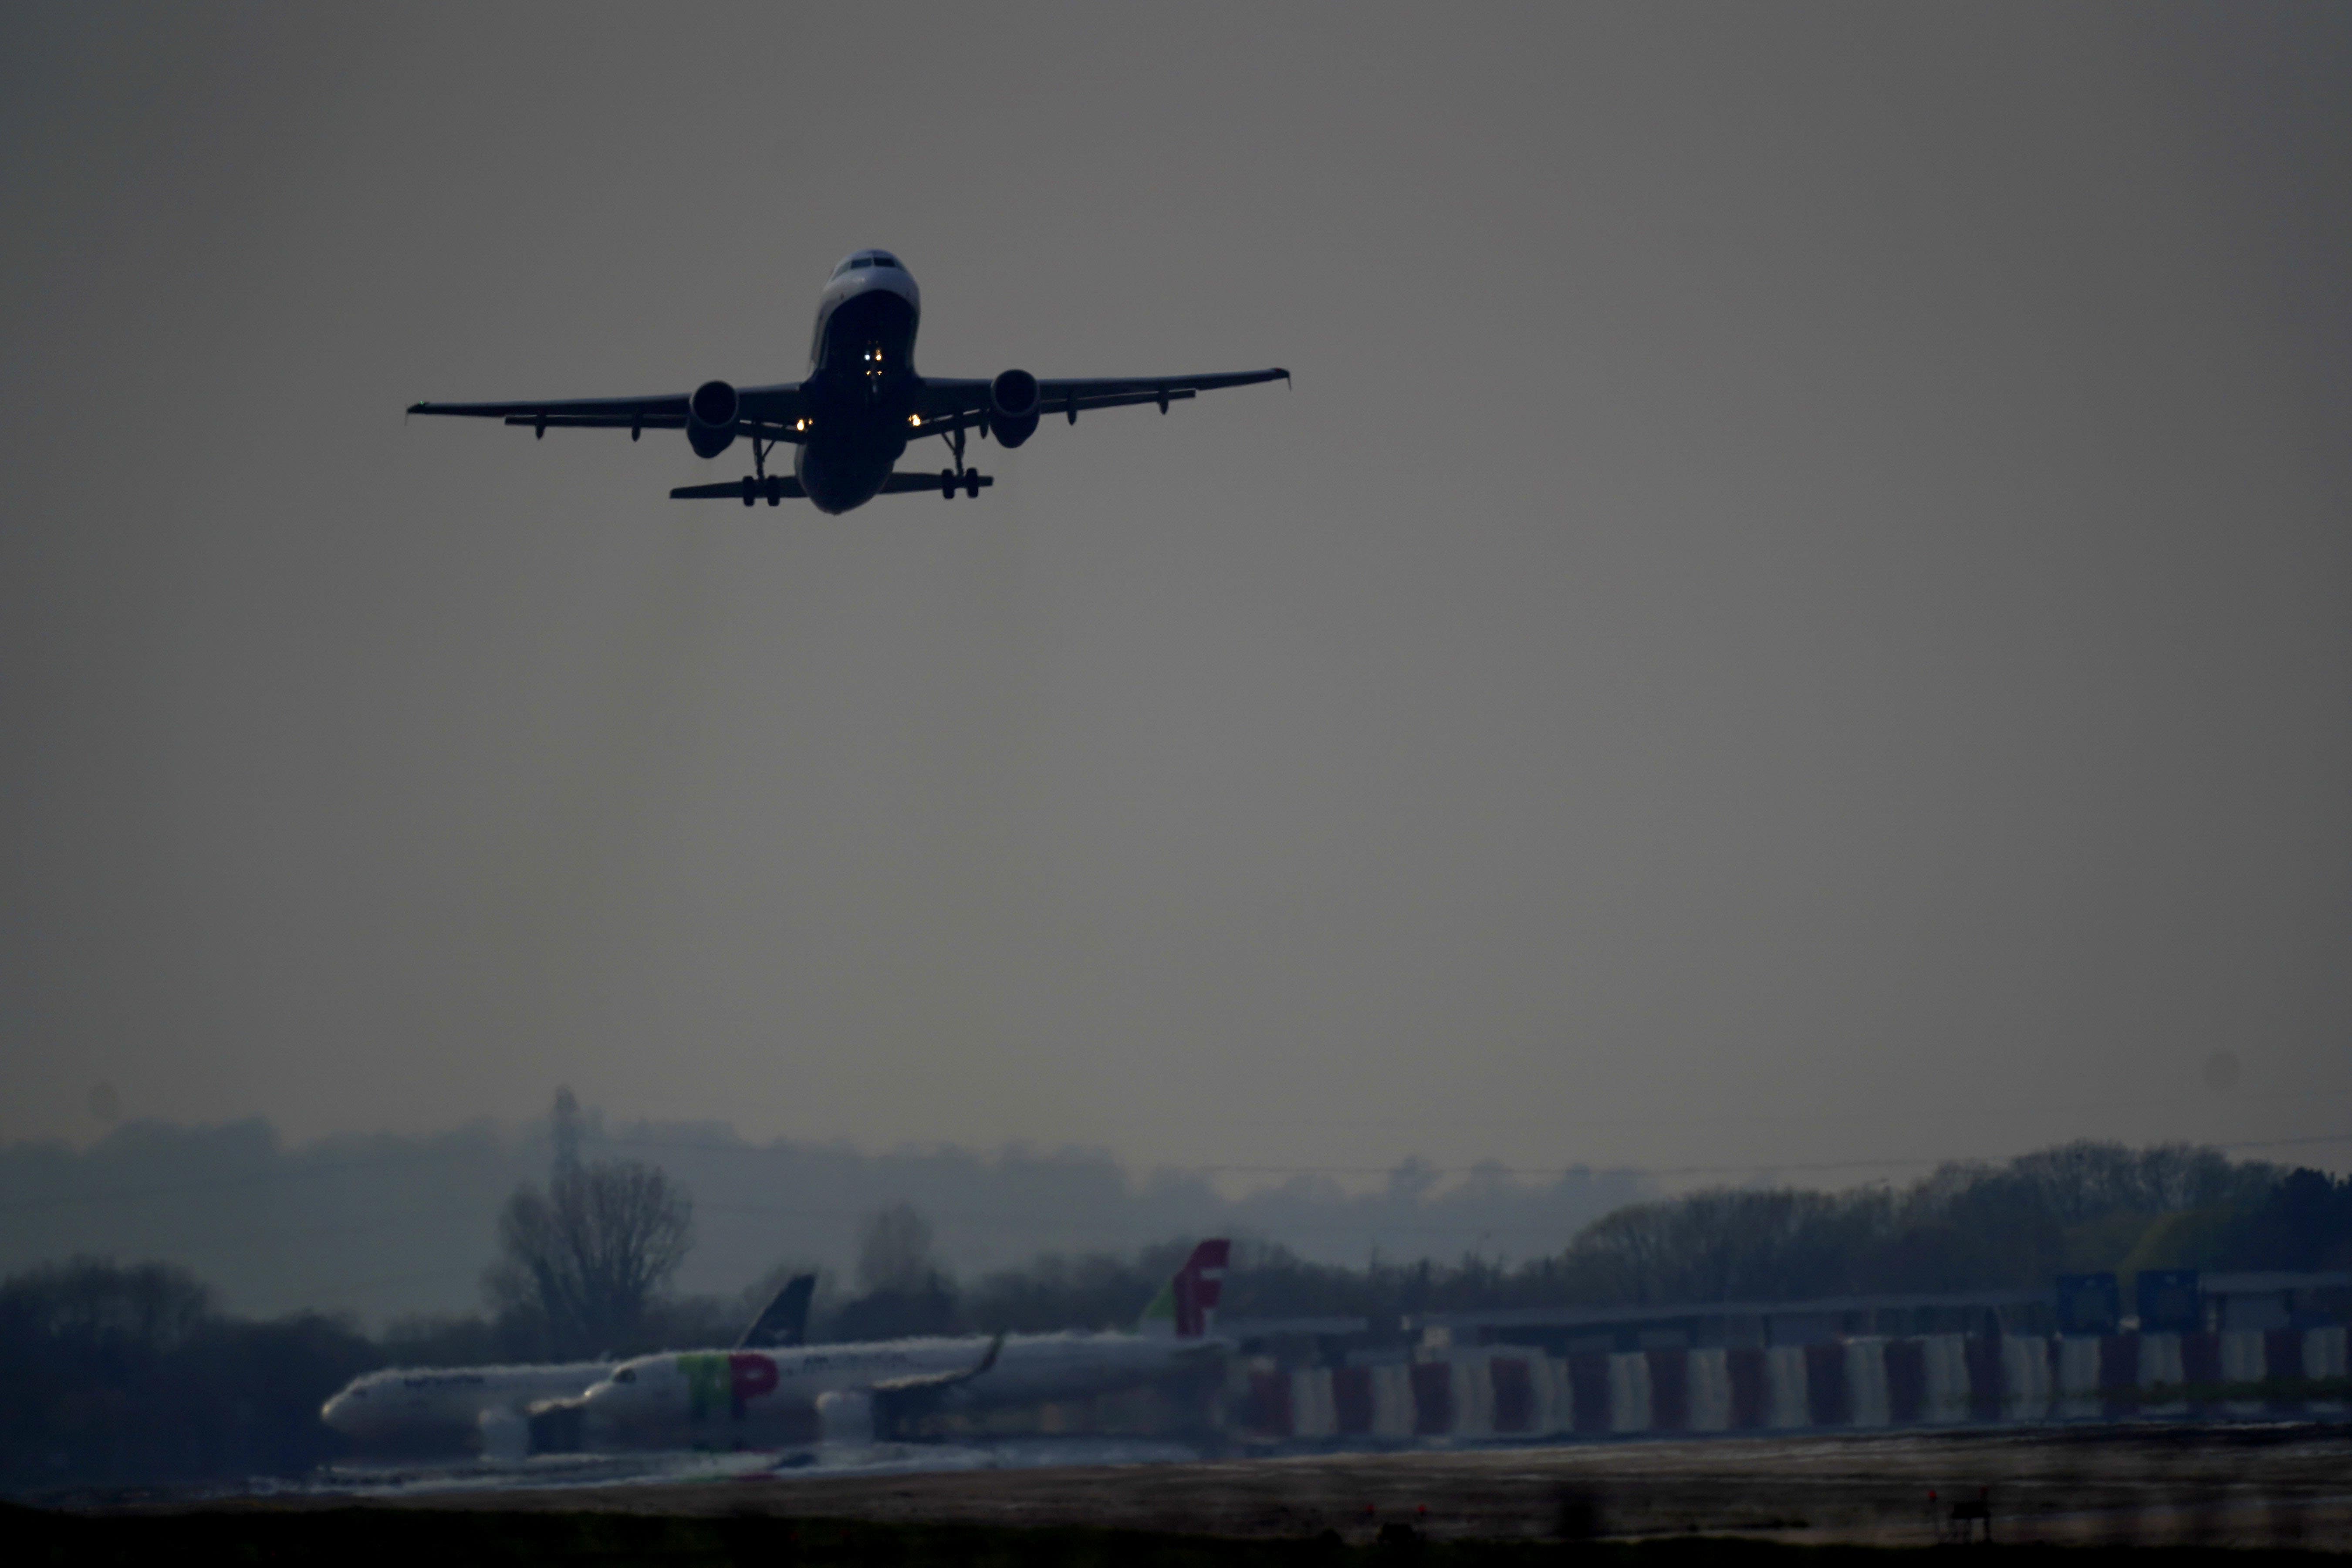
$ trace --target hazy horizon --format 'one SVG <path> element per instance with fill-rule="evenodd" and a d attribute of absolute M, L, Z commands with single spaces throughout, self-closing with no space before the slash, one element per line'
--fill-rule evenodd
<path fill-rule="evenodd" d="M 1395 1264 L 1477 1258 L 1511 1264 L 1559 1254 L 1586 1225 L 1623 1205 L 1709 1188 L 1902 1189 L 1953 1164 L 1998 1169 L 2000 1160 L 1651 1172 L 1583 1168 L 1514 1172 L 1496 1163 L 1450 1169 L 1411 1158 L 1386 1170 L 1134 1169 L 1101 1149 L 933 1145 L 865 1152 L 846 1142 L 745 1140 L 723 1122 L 611 1118 L 589 1105 L 581 1119 L 581 1154 L 658 1165 L 694 1200 L 696 1240 L 675 1283 L 677 1294 L 731 1299 L 780 1265 L 815 1268 L 847 1281 L 866 1222 L 887 1205 L 910 1203 L 933 1225 L 937 1261 L 964 1283 L 1049 1254 L 1131 1256 L 1146 1246 L 1215 1234 L 1276 1244 L 1311 1262 L 1360 1268 L 1375 1255 Z M 550 1121 L 475 1121 L 425 1134 L 341 1135 L 294 1144 L 257 1117 L 201 1128 L 135 1121 L 76 1151 L 51 1141 L 0 1143 L 0 1277 L 78 1257 L 178 1263 L 217 1289 L 229 1310 L 261 1318 L 310 1310 L 352 1313 L 374 1328 L 406 1314 L 460 1314 L 481 1307 L 483 1274 L 496 1258 L 497 1212 L 518 1185 L 546 1181 L 553 1152 Z M 2229 1150 L 2241 1164 L 2314 1164 L 2304 1146 Z"/>
<path fill-rule="evenodd" d="M 9 7 L 1 19 L 0 772 L 0 1144 L 264 1118 L 289 1145 L 535 1119 L 558 1081 L 627 1115 L 818 1145 L 1096 1150 L 1119 1168 L 1756 1170 L 2000 1157 L 2073 1138 L 2261 1145 L 2341 1172 L 2352 1148 L 2352 11 L 2339 6 L 1664 6 L 908 11 Z M 845 517 L 669 502 L 670 485 L 737 474 L 667 433 L 525 432 L 401 416 L 414 400 L 648 394 L 798 376 L 816 290 L 837 257 L 869 245 L 903 256 L 924 289 L 926 373 L 1115 374 L 1290 366 L 1296 382 L 1045 425 L 978 501 L 894 497 Z"/>

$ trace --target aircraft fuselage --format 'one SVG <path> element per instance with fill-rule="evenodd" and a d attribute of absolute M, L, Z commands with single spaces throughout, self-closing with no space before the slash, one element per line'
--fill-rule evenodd
<path fill-rule="evenodd" d="M 920 318 L 919 290 L 903 267 L 867 261 L 862 253 L 837 271 L 820 296 L 804 390 L 810 410 L 808 429 L 794 456 L 794 473 L 813 503 L 829 515 L 845 512 L 876 497 L 905 450 L 919 379 L 912 357 Z"/>

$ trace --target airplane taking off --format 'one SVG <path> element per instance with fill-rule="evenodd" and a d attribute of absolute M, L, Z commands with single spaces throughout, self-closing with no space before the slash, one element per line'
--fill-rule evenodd
<path fill-rule="evenodd" d="M 820 296 L 805 380 L 742 389 L 714 379 L 688 395 L 540 402 L 415 404 L 408 413 L 493 418 L 532 428 L 541 439 L 548 428 L 627 428 L 635 441 L 645 429 L 683 429 L 696 455 L 713 459 L 740 437 L 750 443 L 755 472 L 738 480 L 674 488 L 672 499 L 739 499 L 748 506 L 804 497 L 827 514 L 844 514 L 879 495 L 936 489 L 950 500 L 959 488 L 974 500 L 993 479 L 964 466 L 965 433 L 974 430 L 1009 448 L 1025 443 L 1046 414 L 1064 414 L 1073 426 L 1083 410 L 1156 404 L 1164 416 L 1171 402 L 1220 388 L 1289 379 L 1284 368 L 1213 374 L 1097 379 L 1045 379 L 1014 368 L 988 380 L 925 377 L 915 371 L 913 352 L 920 314 L 920 292 L 905 265 L 887 250 L 859 250 L 841 261 Z M 894 468 L 910 441 L 932 435 L 947 440 L 955 465 L 934 475 Z M 794 447 L 792 477 L 767 472 L 768 453 L 779 443 Z"/>

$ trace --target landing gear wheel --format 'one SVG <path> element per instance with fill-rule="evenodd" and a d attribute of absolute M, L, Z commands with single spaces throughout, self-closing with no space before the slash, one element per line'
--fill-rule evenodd
<path fill-rule="evenodd" d="M 971 499 L 978 499 L 981 489 L 981 476 L 975 469 L 968 472 L 964 481 L 964 486 L 967 497 Z"/>
<path fill-rule="evenodd" d="M 951 469 L 942 469 L 940 475 L 941 494 L 943 499 L 953 500 L 958 478 Z"/>
<path fill-rule="evenodd" d="M 741 482 L 741 503 L 747 508 L 753 506 L 757 498 L 757 481 L 752 476 L 745 476 Z"/>
<path fill-rule="evenodd" d="M 782 480 L 781 476 L 768 476 L 765 484 L 765 494 L 767 502 L 772 508 L 779 506 L 783 496 Z"/>

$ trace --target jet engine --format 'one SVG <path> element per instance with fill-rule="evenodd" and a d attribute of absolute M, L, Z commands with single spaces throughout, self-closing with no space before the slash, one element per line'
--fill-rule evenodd
<path fill-rule="evenodd" d="M 700 386 L 688 397 L 687 436 L 696 455 L 706 459 L 714 458 L 726 449 L 735 438 L 740 400 L 736 388 L 724 381 L 710 380 Z"/>
<path fill-rule="evenodd" d="M 819 1394 L 815 1402 L 823 1443 L 872 1446 L 883 1426 L 876 1397 L 866 1391 L 837 1390 Z"/>
<path fill-rule="evenodd" d="M 990 433 L 1003 447 L 1018 447 L 1037 429 L 1040 415 L 1040 392 L 1037 378 L 1025 371 L 1015 369 L 1002 373 L 990 384 L 989 403 Z"/>
<path fill-rule="evenodd" d="M 526 1457 L 530 1450 L 531 1424 L 525 1413 L 509 1406 L 499 1406 L 484 1410 L 478 1415 L 477 1423 L 484 1457 L 495 1459 L 515 1460 Z"/>
<path fill-rule="evenodd" d="M 554 1453 L 579 1452 L 585 1447 L 586 1401 L 581 1397 L 536 1401 L 524 1413 L 525 1428 L 523 1447 L 526 1453 Z M 486 1448 L 492 1436 L 487 1417 L 483 1422 Z"/>

